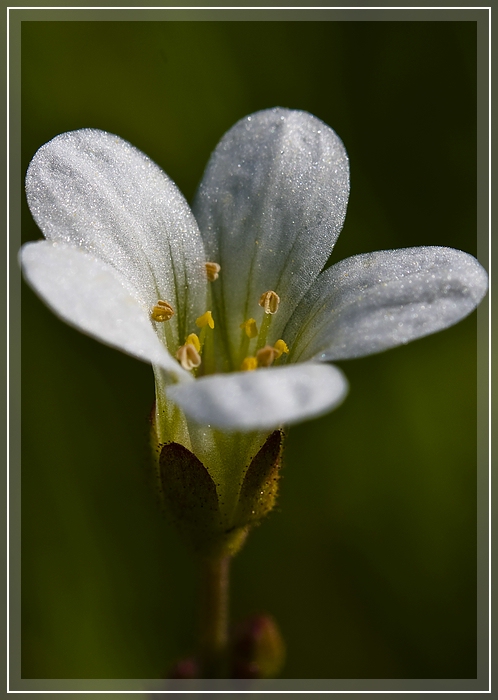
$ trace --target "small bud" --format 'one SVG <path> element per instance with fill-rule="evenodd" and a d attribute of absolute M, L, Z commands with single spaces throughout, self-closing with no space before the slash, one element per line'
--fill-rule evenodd
<path fill-rule="evenodd" d="M 279 359 L 282 355 L 283 354 L 287 354 L 289 353 L 289 349 L 287 345 L 284 340 L 280 339 L 279 340 L 278 339 L 273 347 L 276 352 L 276 356 L 275 359 Z"/>
<path fill-rule="evenodd" d="M 263 307 L 266 314 L 275 314 L 278 310 L 280 298 L 275 292 L 270 290 L 262 294 L 258 302 L 261 307 Z"/>
<path fill-rule="evenodd" d="M 174 310 L 172 306 L 167 302 L 162 300 L 158 300 L 155 306 L 152 308 L 150 316 L 152 321 L 159 322 L 164 322 L 170 320 L 174 314 Z"/>
<path fill-rule="evenodd" d="M 198 327 L 201 328 L 208 326 L 212 329 L 214 329 L 214 320 L 211 311 L 206 311 L 203 315 L 197 318 L 195 322 Z"/>
<path fill-rule="evenodd" d="M 274 619 L 269 614 L 259 614 L 248 618 L 238 625 L 233 636 L 233 656 L 232 660 L 233 672 L 233 678 L 275 678 L 283 667 L 285 659 L 285 645 L 283 639 Z"/>
<path fill-rule="evenodd" d="M 198 351 L 194 345 L 190 343 L 187 343 L 178 349 L 176 356 L 180 363 L 183 368 L 189 371 L 200 366 L 201 362 L 201 358 Z"/>
<path fill-rule="evenodd" d="M 256 356 L 259 367 L 269 367 L 277 357 L 277 352 L 273 346 L 267 345 L 256 352 Z"/>
<path fill-rule="evenodd" d="M 200 677 L 200 671 L 198 661 L 193 657 L 189 657 L 177 660 L 173 665 L 168 675 L 168 679 L 194 679 Z"/>
<path fill-rule="evenodd" d="M 214 262 L 205 262 L 205 266 L 208 282 L 212 282 L 218 279 L 221 268 L 219 264 Z"/>
<path fill-rule="evenodd" d="M 241 371 L 252 371 L 257 369 L 258 363 L 256 357 L 251 356 L 244 358 L 244 359 L 241 364 Z"/>
<path fill-rule="evenodd" d="M 258 331 L 255 319 L 250 318 L 244 322 L 239 327 L 244 330 L 248 338 L 252 339 L 258 335 Z"/>

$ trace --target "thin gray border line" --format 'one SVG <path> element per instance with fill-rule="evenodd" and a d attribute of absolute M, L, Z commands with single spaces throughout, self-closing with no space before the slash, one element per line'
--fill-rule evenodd
<path fill-rule="evenodd" d="M 489 21 L 488 30 L 489 34 L 488 43 L 488 145 L 489 152 L 488 169 L 488 201 L 489 261 L 488 265 L 489 275 L 488 341 L 489 345 L 488 352 L 488 423 L 488 457 L 489 461 L 488 474 L 488 658 L 488 671 L 489 679 L 487 684 L 491 693 L 491 648 L 492 644 L 491 629 L 491 579 L 492 562 L 491 553 L 492 530 L 491 525 L 491 492 L 492 484 L 491 463 L 492 445 L 492 425 L 491 421 L 492 411 L 491 370 L 492 347 L 491 322 L 492 299 L 491 295 L 492 283 L 491 279 L 492 259 L 492 247 L 491 224 L 492 216 L 491 163 L 492 159 L 491 142 L 491 116 L 492 112 L 491 95 L 491 72 L 492 68 L 491 59 L 492 46 L 491 37 L 491 6 L 488 11 Z"/>
<path fill-rule="evenodd" d="M 488 49 L 489 73 L 488 96 L 491 97 L 491 7 L 427 8 L 421 7 L 361 8 L 321 7 L 317 8 L 283 7 L 278 8 L 240 7 L 223 8 L 209 7 L 200 8 L 194 7 L 168 8 L 154 7 L 127 7 L 116 8 L 100 7 L 62 7 L 57 8 L 45 7 L 32 8 L 28 7 L 7 7 L 7 99 L 9 94 L 9 11 L 16 9 L 153 9 L 327 9 L 487 9 L 489 18 L 489 31 Z M 9 609 L 7 605 L 7 693 L 27 692 L 56 693 L 69 692 L 74 693 L 89 692 L 118 693 L 116 692 L 133 693 L 142 691 L 9 691 Z M 489 210 L 489 250 L 491 252 L 491 100 L 489 98 L 489 111 L 488 132 L 490 157 L 488 166 Z M 10 127 L 9 122 L 9 107 L 7 106 L 7 227 L 9 231 L 9 165 L 10 161 L 9 142 Z M 489 593 L 489 620 L 491 616 L 491 518 L 489 518 L 488 528 L 489 532 Z M 7 236 L 7 328 L 9 328 L 9 240 Z M 409 693 L 418 692 L 461 693 L 474 691 L 362 691 L 368 693 L 375 693 L 384 692 L 389 693 L 400 692 Z M 491 692 L 491 626 L 488 630 L 489 642 L 488 652 L 489 658 L 489 690 L 484 692 Z M 280 693 L 284 692 L 297 693 L 308 692 L 313 693 L 336 692 L 352 693 L 357 691 L 266 691 L 272 693 Z M 7 470 L 7 534 L 9 535 L 9 470 Z M 491 457 L 491 390 L 489 396 L 489 454 Z M 174 692 L 189 693 L 206 692 L 210 693 L 219 692 L 225 693 L 234 691 L 166 691 L 148 691 L 152 693 L 167 692 Z M 489 333 L 489 345 L 488 376 L 490 382 L 491 372 L 491 333 Z M 489 268 L 490 283 L 489 328 L 491 323 L 491 254 L 490 255 Z M 9 395 L 9 350 L 7 346 L 7 398 Z M 9 452 L 9 414 L 7 410 L 7 459 Z M 489 470 L 489 507 L 491 513 L 491 470 Z M 7 540 L 7 573 L 9 573 L 9 536 Z M 7 583 L 7 601 L 9 601 L 9 577 Z M 265 691 L 237 691 L 244 693 Z M 7 331 L 7 344 L 9 339 L 9 335 Z"/>
<path fill-rule="evenodd" d="M 57 8 L 47 7 L 7 7 L 7 99 L 9 94 L 9 9 L 146 9 L 285 9 L 461 9 L 487 9 L 489 18 L 489 31 L 488 50 L 489 72 L 488 81 L 489 111 L 488 132 L 490 157 L 488 166 L 489 210 L 489 249 L 490 255 L 489 266 L 490 288 L 489 319 L 489 329 L 491 325 L 491 98 L 491 7 L 427 8 L 422 7 L 360 8 L 321 7 L 317 8 L 282 7 L 278 8 L 239 7 L 223 8 L 209 7 L 199 8 L 195 7 L 167 8 L 156 7 L 138 8 L 128 6 L 116 8 L 100 7 L 62 7 Z M 133 693 L 142 691 L 9 691 L 9 628 L 9 609 L 7 605 L 7 692 L 26 692 L 31 693 L 38 692 L 45 693 L 52 692 L 56 693 L 69 692 L 74 693 L 89 692 L 118 693 L 116 692 Z M 7 105 L 7 227 L 9 231 L 9 165 L 10 161 L 9 142 L 9 109 Z M 489 593 L 489 620 L 491 616 L 491 516 L 488 523 L 489 535 Z M 7 236 L 7 327 L 9 328 L 9 240 Z M 391 693 L 398 692 L 411 693 L 416 692 L 461 693 L 474 691 L 362 691 L 366 693 L 377 693 L 382 692 Z M 489 643 L 488 651 L 489 659 L 488 673 L 489 677 L 489 690 L 484 692 L 491 692 L 491 626 L 488 629 Z M 312 693 L 337 692 L 351 693 L 356 691 L 266 691 L 272 693 L 280 693 L 284 692 L 297 693 L 308 692 Z M 489 455 L 491 459 L 491 390 L 489 396 Z M 7 470 L 7 533 L 9 534 L 9 470 Z M 152 693 L 169 692 L 191 693 L 204 692 L 210 693 L 219 692 L 225 693 L 234 691 L 163 691 L 148 691 Z M 490 383 L 491 371 L 491 333 L 489 333 L 488 379 Z M 9 396 L 9 350 L 7 346 L 7 396 Z M 491 472 L 489 468 L 489 506 L 491 514 Z M 7 541 L 7 572 L 9 575 L 9 537 Z M 7 459 L 9 452 L 9 431 L 7 435 Z M 7 583 L 7 601 L 9 601 L 9 577 Z M 9 430 L 9 414 L 7 410 L 7 429 Z M 244 693 L 265 691 L 237 691 Z M 10 338 L 7 331 L 7 343 Z"/>
<path fill-rule="evenodd" d="M 7 17 L 10 10 L 371 10 L 369 9 L 378 10 L 489 10 L 489 19 L 491 23 L 491 6 L 377 6 L 373 7 L 365 6 L 265 6 L 155 6 L 139 7 L 141 6 L 65 6 L 61 7 L 53 6 L 7 6 Z"/>
<path fill-rule="evenodd" d="M 179 695 L 187 693 L 233 693 L 244 694 L 265 693 L 269 694 L 282 693 L 288 694 L 301 693 L 313 694 L 320 693 L 342 693 L 345 695 L 353 693 L 356 695 L 364 695 L 368 693 L 434 693 L 450 693 L 457 695 L 460 693 L 490 693 L 492 690 L 7 690 L 7 693 L 48 693 L 115 693 L 123 693 L 123 695 L 131 693 L 146 693 L 149 695 L 155 693 L 174 693 Z"/>
<path fill-rule="evenodd" d="M 6 125 L 7 194 L 6 211 L 7 234 L 10 230 L 10 124 L 9 120 L 10 68 L 10 10 L 297 10 L 362 10 L 366 9 L 381 10 L 385 9 L 398 10 L 488 10 L 488 16 L 488 174 L 488 225 L 489 267 L 488 355 L 488 432 L 488 505 L 489 509 L 488 530 L 488 560 L 489 564 L 488 577 L 488 689 L 483 691 L 461 690 L 316 690 L 196 690 L 148 690 L 149 694 L 166 693 L 196 694 L 201 693 L 236 693 L 240 694 L 257 693 L 280 694 L 308 693 L 312 694 L 335 693 L 391 694 L 434 693 L 442 694 L 449 693 L 491 693 L 491 501 L 491 417 L 492 413 L 491 398 L 491 362 L 492 352 L 491 323 L 492 311 L 491 288 L 492 249 L 491 230 L 491 57 L 491 6 L 394 6 L 357 7 L 345 6 L 318 6 L 314 7 L 278 6 L 233 6 L 229 7 L 209 6 L 150 6 L 146 7 L 128 6 L 115 7 L 111 6 L 66 6 L 62 7 L 44 6 L 8 6 L 6 29 L 7 66 L 6 85 L 7 96 Z M 10 471 L 7 467 L 7 631 L 7 693 L 28 693 L 53 694 L 68 693 L 75 694 L 86 693 L 112 694 L 116 693 L 133 694 L 145 692 L 140 690 L 10 690 L 10 618 L 9 613 L 10 591 L 10 513 L 9 509 Z M 7 433 L 6 442 L 7 462 L 9 466 L 10 442 L 10 424 L 9 401 L 10 392 L 9 371 L 10 364 L 9 341 L 10 316 L 9 312 L 10 266 L 9 234 L 7 236 L 7 306 L 6 310 L 7 324 L 7 379 L 6 383 L 7 395 Z"/>
<path fill-rule="evenodd" d="M 10 458 L 10 414 L 9 410 L 10 400 L 10 318 L 9 310 L 10 302 L 10 184 L 9 179 L 10 171 L 10 133 L 9 112 L 10 104 L 9 100 L 10 90 L 10 49 L 9 40 L 10 36 L 9 27 L 9 8 L 7 8 L 6 29 L 7 33 L 6 42 L 7 55 L 6 60 L 6 89 L 7 93 L 6 108 L 6 222 L 7 229 L 6 242 L 6 311 L 7 333 L 6 364 L 7 377 L 6 382 L 7 423 L 6 428 L 6 495 L 7 535 L 6 552 L 7 564 L 6 571 L 7 575 L 6 590 L 7 615 L 6 636 L 6 651 L 7 668 L 6 681 L 7 693 L 9 693 L 10 673 L 10 554 Z"/>

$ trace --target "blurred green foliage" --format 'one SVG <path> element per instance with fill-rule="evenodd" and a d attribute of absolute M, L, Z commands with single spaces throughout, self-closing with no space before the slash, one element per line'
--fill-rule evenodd
<path fill-rule="evenodd" d="M 351 159 L 352 189 L 347 221 L 331 261 L 370 250 L 428 244 L 448 245 L 476 254 L 476 28 L 472 22 L 23 22 L 22 35 L 22 171 L 38 147 L 62 131 L 92 126 L 119 134 L 153 158 L 191 199 L 210 153 L 223 133 L 238 119 L 257 110 L 277 105 L 308 110 L 333 127 L 343 139 Z M 288 657 L 284 678 L 470 678 L 476 676 L 476 314 L 454 328 L 387 353 L 341 364 L 351 383 L 350 396 L 338 411 L 291 429 L 287 442 L 279 507 L 252 536 L 233 564 L 233 618 L 264 610 L 275 616 L 287 641 Z M 154 398 L 151 368 L 85 337 L 60 322 L 23 285 L 22 676 L 29 678 L 160 678 L 176 656 L 189 651 L 195 630 L 195 564 L 158 508 L 149 460 L 147 416 Z M 23 203 L 23 241 L 41 236 Z"/>

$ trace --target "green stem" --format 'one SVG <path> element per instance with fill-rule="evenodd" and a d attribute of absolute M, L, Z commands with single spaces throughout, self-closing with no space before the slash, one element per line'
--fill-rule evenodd
<path fill-rule="evenodd" d="M 200 651 L 203 675 L 204 678 L 226 678 L 228 673 L 227 662 L 228 630 L 228 611 L 229 571 L 230 557 L 226 556 L 215 559 L 201 559 L 200 619 Z"/>

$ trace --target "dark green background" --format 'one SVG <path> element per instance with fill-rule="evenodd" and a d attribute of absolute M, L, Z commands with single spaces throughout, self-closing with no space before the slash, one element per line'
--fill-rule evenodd
<path fill-rule="evenodd" d="M 97 127 L 121 135 L 153 158 L 191 199 L 209 155 L 220 137 L 236 120 L 259 109 L 278 106 L 308 110 L 333 127 L 343 139 L 351 159 L 351 198 L 346 224 L 331 260 L 377 249 L 438 243 L 476 253 L 476 24 L 469 22 L 24 22 L 22 30 L 22 172 L 38 147 L 59 133 L 82 127 Z M 288 642 L 286 678 L 473 678 L 476 671 L 476 314 L 452 329 L 378 356 L 340 363 L 352 385 L 348 399 L 338 411 L 290 430 L 278 510 L 255 532 L 233 564 L 233 617 L 266 609 L 275 615 Z M 189 651 L 195 628 L 195 565 L 160 511 L 150 477 L 147 418 L 154 393 L 151 368 L 83 336 L 58 321 L 24 285 L 23 292 L 22 677 L 97 678 L 160 678 L 176 655 Z M 23 239 L 32 240 L 41 236 L 23 203 Z"/>

